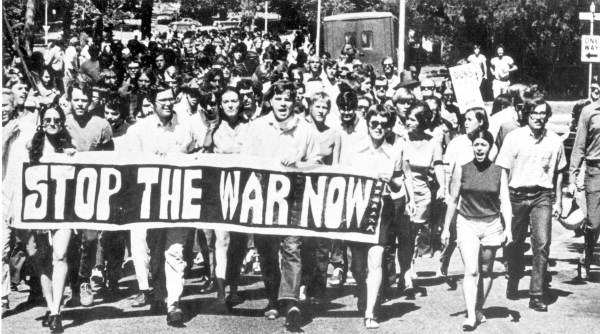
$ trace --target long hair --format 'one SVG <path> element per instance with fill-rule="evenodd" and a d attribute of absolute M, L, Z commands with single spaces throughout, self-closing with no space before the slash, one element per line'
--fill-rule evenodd
<path fill-rule="evenodd" d="M 62 128 L 57 134 L 54 141 L 55 147 L 54 146 L 55 152 L 62 153 L 64 149 L 71 146 L 71 138 L 68 132 L 64 127 L 66 116 L 63 110 L 56 100 L 51 104 L 40 110 L 40 124 L 37 128 L 31 141 L 31 146 L 29 150 L 30 163 L 38 163 L 43 154 L 46 134 L 44 130 L 43 123 L 44 118 L 47 111 L 53 109 L 57 111 L 59 115 Z"/>

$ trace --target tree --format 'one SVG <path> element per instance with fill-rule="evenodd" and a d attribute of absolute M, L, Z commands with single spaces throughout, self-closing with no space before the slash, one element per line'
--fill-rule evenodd
<path fill-rule="evenodd" d="M 153 5 L 153 0 L 142 0 L 141 5 L 141 25 L 140 30 L 142 39 L 150 38 L 151 34 L 151 24 Z"/>

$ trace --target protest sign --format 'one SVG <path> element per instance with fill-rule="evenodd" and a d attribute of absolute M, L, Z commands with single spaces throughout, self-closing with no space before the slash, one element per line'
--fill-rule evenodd
<path fill-rule="evenodd" d="M 384 184 L 368 171 L 355 168 L 336 166 L 306 166 L 302 168 L 285 168 L 278 161 L 231 155 L 201 154 L 195 156 L 179 154 L 160 157 L 154 156 L 119 155 L 113 152 L 81 152 L 72 157 L 57 154 L 38 164 L 24 164 L 18 198 L 21 205 L 15 224 L 17 228 L 38 229 L 78 228 L 82 229 L 119 230 L 134 228 L 192 227 L 262 234 L 314 236 L 374 243 L 378 240 L 381 195 Z"/>
<path fill-rule="evenodd" d="M 481 70 L 476 64 L 465 64 L 463 65 L 456 66 L 449 68 L 449 72 L 451 79 L 456 99 L 461 113 L 465 113 L 468 108 L 475 107 L 484 107 L 483 101 L 479 87 L 480 83 L 479 78 Z"/>

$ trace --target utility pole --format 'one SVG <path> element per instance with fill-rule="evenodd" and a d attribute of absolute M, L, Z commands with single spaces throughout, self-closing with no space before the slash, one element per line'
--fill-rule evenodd
<path fill-rule="evenodd" d="M 264 33 L 266 34 L 268 31 L 268 11 L 269 1 L 265 1 L 265 9 L 264 26 Z"/>
<path fill-rule="evenodd" d="M 321 30 L 321 0 L 318 0 L 317 20 L 316 43 L 316 56 L 320 58 L 320 50 Z"/>
<path fill-rule="evenodd" d="M 406 0 L 399 0 L 399 18 L 398 22 L 399 26 L 398 39 L 397 62 L 398 62 L 397 67 L 399 77 L 404 69 L 405 55 L 405 48 L 405 27 L 406 5 Z"/>

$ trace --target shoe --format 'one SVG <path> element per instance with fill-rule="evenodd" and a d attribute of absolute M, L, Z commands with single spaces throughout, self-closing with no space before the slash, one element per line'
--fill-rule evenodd
<path fill-rule="evenodd" d="M 547 306 L 542 300 L 540 297 L 531 297 L 529 303 L 529 308 L 530 308 L 538 312 L 547 312 Z"/>
<path fill-rule="evenodd" d="M 365 328 L 368 329 L 377 329 L 379 328 L 379 324 L 377 320 L 373 318 L 365 317 L 364 320 Z"/>
<path fill-rule="evenodd" d="M 174 306 L 167 314 L 167 324 L 168 326 L 177 327 L 183 327 L 183 319 L 184 317 L 183 312 L 178 306 Z"/>
<path fill-rule="evenodd" d="M 240 304 L 244 302 L 244 299 L 236 292 L 230 292 L 230 293 L 226 299 L 226 300 L 229 304 L 233 304 L 235 305 Z"/>
<path fill-rule="evenodd" d="M 506 294 L 506 298 L 510 300 L 517 300 L 519 299 L 518 292 L 518 287 L 519 281 L 517 280 L 509 279 L 507 282 Z"/>
<path fill-rule="evenodd" d="M 335 268 L 330 279 L 329 284 L 332 286 L 338 286 L 342 285 L 343 269 L 339 267 L 338 267 L 336 268 Z"/>
<path fill-rule="evenodd" d="M 92 269 L 90 280 L 91 284 L 92 291 L 98 291 L 101 289 L 106 287 L 103 272 L 98 267 Z"/>
<path fill-rule="evenodd" d="M 467 319 L 463 322 L 462 326 L 462 330 L 466 332 L 474 331 L 475 330 L 477 326 L 477 320 L 471 321 L 468 319 Z"/>
<path fill-rule="evenodd" d="M 44 315 L 41 320 L 41 323 L 42 327 L 49 327 L 50 323 L 50 311 L 47 311 Z"/>
<path fill-rule="evenodd" d="M 217 298 L 213 303 L 211 307 L 211 309 L 214 313 L 219 314 L 227 314 L 229 313 L 229 309 L 226 300 L 223 298 Z"/>
<path fill-rule="evenodd" d="M 274 320 L 279 317 L 279 313 L 277 303 L 275 302 L 269 302 L 269 303 L 265 309 L 264 314 L 265 318 L 266 318 L 269 320 Z"/>
<path fill-rule="evenodd" d="M 131 307 L 137 308 L 138 307 L 143 307 L 149 304 L 150 304 L 149 291 L 147 290 L 143 290 L 141 291 L 140 291 L 131 304 Z"/>
<path fill-rule="evenodd" d="M 207 279 L 206 283 L 200 290 L 201 293 L 210 293 L 215 291 L 215 284 L 214 279 Z"/>
<path fill-rule="evenodd" d="M 94 298 L 93 292 L 89 283 L 82 283 L 80 287 L 80 289 L 79 298 L 82 306 L 86 306 L 87 307 L 91 306 L 93 304 Z"/>
<path fill-rule="evenodd" d="M 301 285 L 299 291 L 299 295 L 298 300 L 302 302 L 306 301 L 307 299 L 306 290 L 306 285 Z"/>
<path fill-rule="evenodd" d="M 49 328 L 51 333 L 62 333 L 63 331 L 62 323 L 60 314 L 56 315 L 50 315 L 49 318 Z"/>
<path fill-rule="evenodd" d="M 286 312 L 286 318 L 285 327 L 289 330 L 293 330 L 291 331 L 297 330 L 300 328 L 301 318 L 301 312 L 296 303 L 292 302 L 289 306 Z"/>
<path fill-rule="evenodd" d="M 154 300 L 151 304 L 150 307 L 150 311 L 153 315 L 154 314 L 158 315 L 167 313 L 166 303 L 162 301 L 158 300 Z"/>

